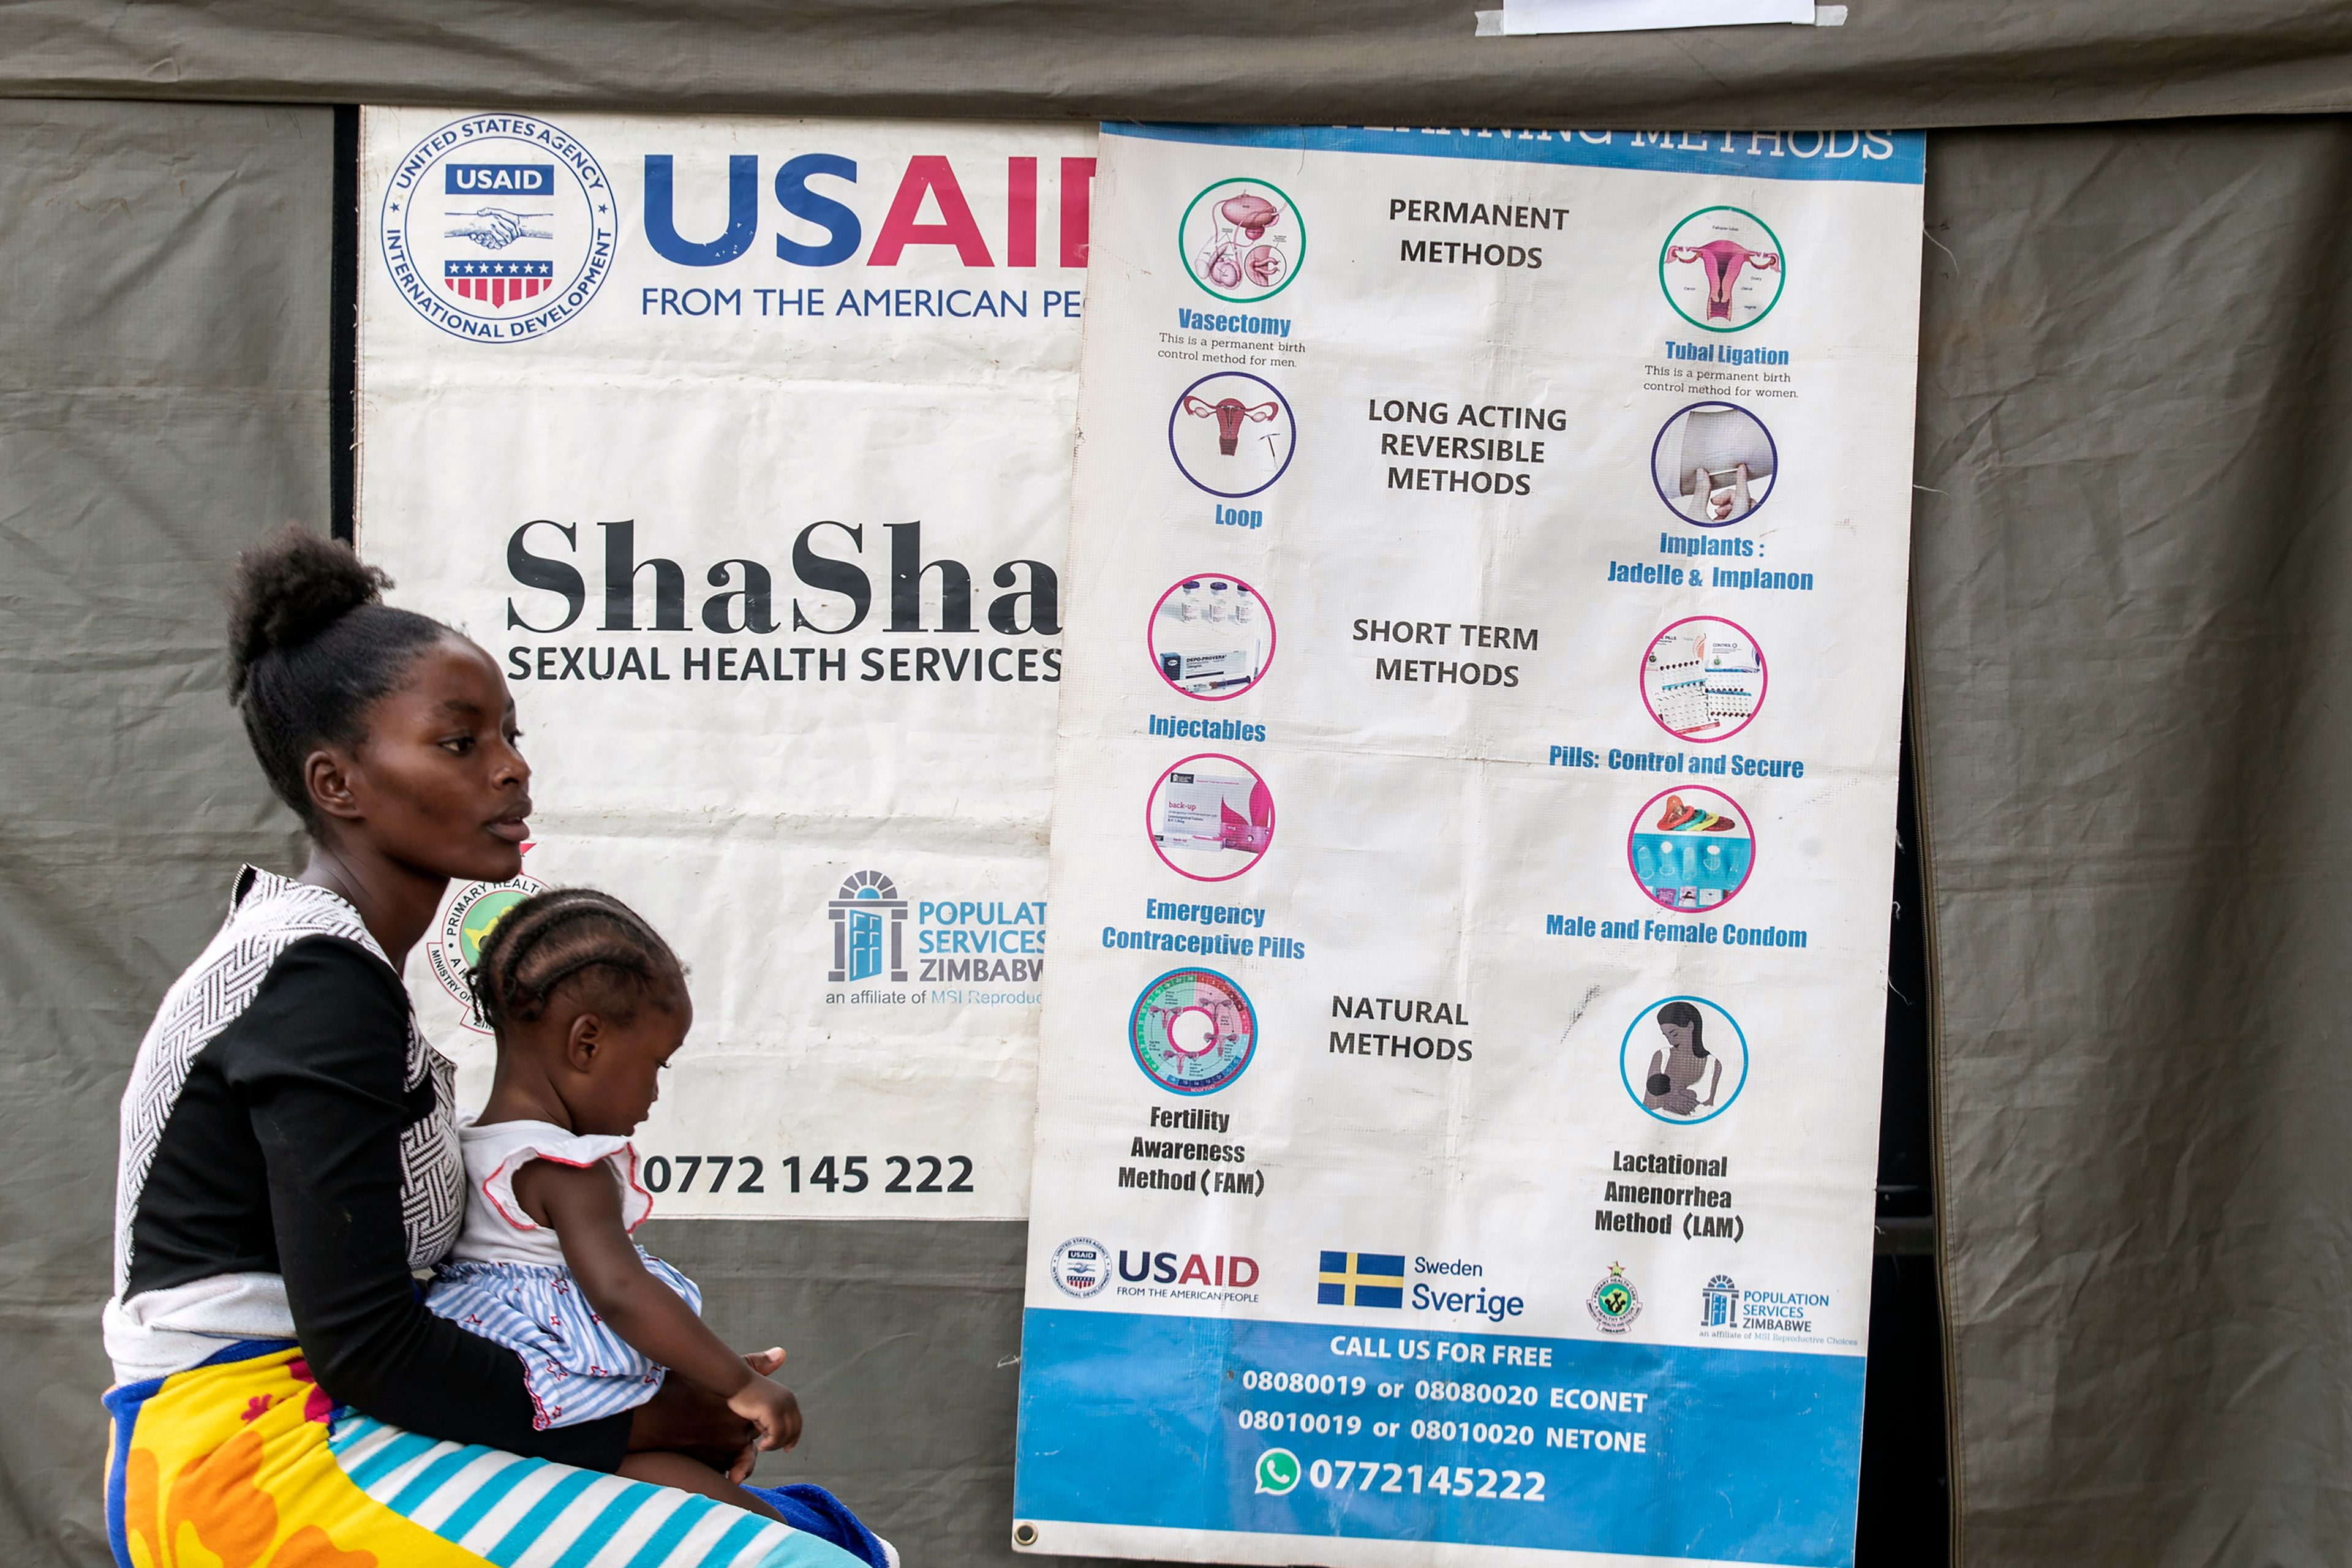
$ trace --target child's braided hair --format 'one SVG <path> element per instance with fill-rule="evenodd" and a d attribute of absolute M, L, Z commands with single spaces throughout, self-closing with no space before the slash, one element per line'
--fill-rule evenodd
<path fill-rule="evenodd" d="M 509 1022 L 533 1022 L 542 1016 L 557 991 L 568 983 L 593 974 L 618 991 L 624 1017 L 633 1013 L 635 1001 L 651 996 L 667 1009 L 668 990 L 683 975 L 683 966 L 668 945 L 642 917 L 611 894 L 583 887 L 541 891 L 509 909 L 483 938 L 468 982 L 478 1018 L 494 1031 Z"/>

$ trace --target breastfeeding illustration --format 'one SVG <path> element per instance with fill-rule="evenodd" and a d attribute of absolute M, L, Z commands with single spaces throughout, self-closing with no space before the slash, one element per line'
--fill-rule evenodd
<path fill-rule="evenodd" d="M 1627 1027 L 1621 1047 L 1621 1077 L 1628 1093 L 1643 1110 L 1660 1121 L 1695 1123 L 1708 1121 L 1728 1110 L 1744 1086 L 1748 1068 L 1748 1045 L 1743 1032 L 1729 1013 L 1712 1001 L 1698 996 L 1675 996 L 1643 1009 Z"/>

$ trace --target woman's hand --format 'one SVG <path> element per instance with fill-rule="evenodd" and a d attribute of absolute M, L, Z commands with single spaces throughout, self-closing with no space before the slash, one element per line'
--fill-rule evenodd
<path fill-rule="evenodd" d="M 661 1450 L 683 1453 L 700 1459 L 739 1485 L 750 1476 L 758 1457 L 760 1428 L 730 1410 L 727 1402 L 672 1374 L 649 1402 L 635 1410 L 628 1444 L 630 1451 Z M 772 1375 L 787 1358 L 782 1347 L 772 1347 L 742 1357 L 749 1369 L 762 1379 Z"/>
<path fill-rule="evenodd" d="M 757 1428 L 728 1407 L 727 1402 L 677 1375 L 667 1376 L 651 1400 L 635 1409 L 627 1445 L 631 1452 L 651 1450 L 677 1452 L 697 1458 L 738 1481 L 749 1474 L 756 1454 Z"/>

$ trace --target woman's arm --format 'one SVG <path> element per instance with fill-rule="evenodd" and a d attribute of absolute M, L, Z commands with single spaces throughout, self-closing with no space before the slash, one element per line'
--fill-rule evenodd
<path fill-rule="evenodd" d="M 531 1161 L 514 1174 L 515 1196 L 533 1219 L 555 1230 L 567 1263 L 591 1307 L 620 1338 L 649 1358 L 700 1385 L 761 1427 L 766 1447 L 791 1447 L 800 1436 L 801 1419 L 793 1394 L 770 1383 L 713 1332 L 674 1289 L 646 1268 L 625 1228 L 619 1185 L 605 1163 L 576 1167 L 542 1159 Z"/>
<path fill-rule="evenodd" d="M 408 1004 L 391 971 L 361 947 L 334 938 L 310 938 L 288 949 L 233 1029 L 223 1065 L 246 1099 L 266 1164 L 278 1258 L 299 1342 L 324 1391 L 379 1419 L 431 1436 L 478 1444 L 609 1472 L 627 1447 L 629 1416 L 537 1430 L 519 1356 L 425 1310 L 408 1270 L 402 1206 L 402 1132 L 432 1107 L 432 1085 L 404 1089 Z"/>

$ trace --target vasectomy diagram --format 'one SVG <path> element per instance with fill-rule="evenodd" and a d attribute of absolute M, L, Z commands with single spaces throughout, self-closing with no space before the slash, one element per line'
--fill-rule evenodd
<path fill-rule="evenodd" d="M 1187 271 L 1204 290 L 1223 300 L 1245 303 L 1267 298 L 1287 286 L 1304 258 L 1304 225 L 1288 195 L 1266 181 L 1230 179 L 1208 186 L 1190 203 L 1181 222 L 1179 240 Z"/>

